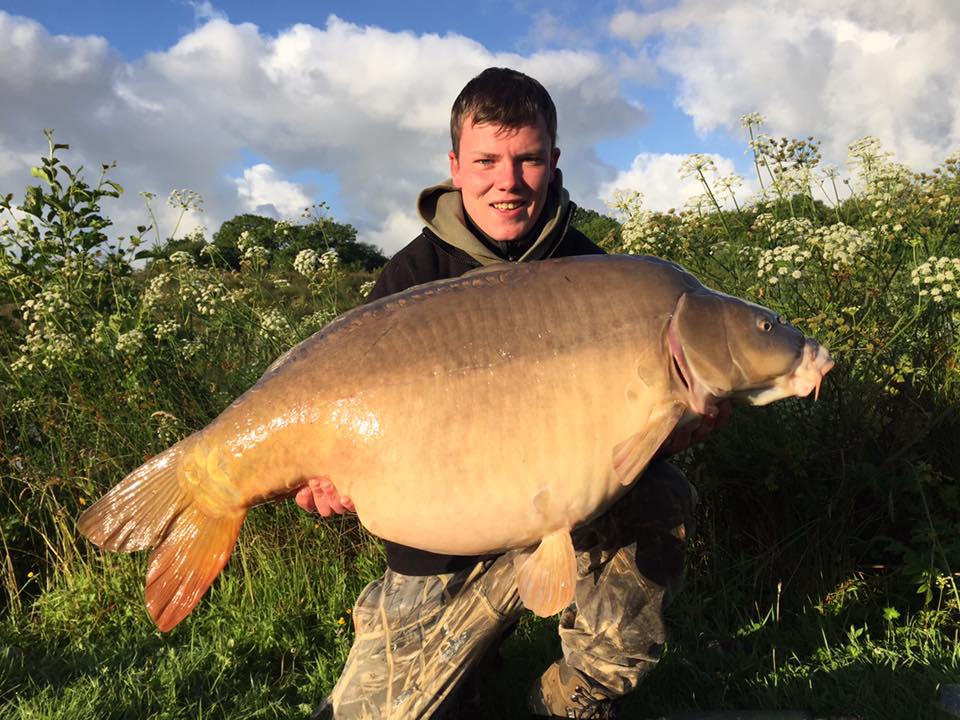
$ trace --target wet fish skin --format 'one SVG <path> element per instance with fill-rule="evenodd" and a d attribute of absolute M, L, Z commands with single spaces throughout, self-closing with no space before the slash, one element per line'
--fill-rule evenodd
<path fill-rule="evenodd" d="M 605 511 L 627 489 L 676 425 L 715 411 L 719 398 L 733 397 L 760 404 L 813 391 L 833 364 L 826 350 L 766 309 L 708 289 L 679 266 L 659 259 L 627 256 L 591 256 L 489 268 L 460 278 L 430 283 L 351 311 L 279 358 L 252 387 L 207 426 L 136 469 L 81 516 L 78 529 L 94 543 L 113 552 L 153 548 L 147 576 L 146 604 L 159 629 L 169 630 L 189 613 L 228 559 L 248 509 L 259 502 L 292 494 L 310 477 L 324 475 L 354 501 L 361 523 L 383 538 L 436 552 L 469 555 L 530 547 L 517 576 L 522 600 L 538 614 L 553 614 L 569 602 L 575 580 L 569 530 Z"/>

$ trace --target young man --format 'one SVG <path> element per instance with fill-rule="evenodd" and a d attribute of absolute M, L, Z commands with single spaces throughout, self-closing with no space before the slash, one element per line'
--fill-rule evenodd
<path fill-rule="evenodd" d="M 548 92 L 535 80 L 511 69 L 489 68 L 468 83 L 454 103 L 451 115 L 450 180 L 422 191 L 417 206 L 425 225 L 422 233 L 388 262 L 368 299 L 373 300 L 427 281 L 455 277 L 480 266 L 506 261 L 523 262 L 555 257 L 604 252 L 570 225 L 575 208 L 563 188 L 556 144 L 556 111 Z M 538 717 L 612 717 L 611 702 L 633 689 L 658 660 L 664 644 L 663 610 L 680 585 L 686 539 L 692 531 L 695 493 L 680 471 L 666 462 L 654 462 L 611 511 L 573 533 L 579 570 L 574 603 L 560 615 L 563 658 L 550 666 L 531 690 L 527 706 Z M 505 632 L 516 623 L 524 610 L 518 596 L 513 565 L 515 552 L 489 557 L 441 556 L 388 542 L 386 574 L 363 590 L 353 611 L 356 636 L 342 675 L 327 702 L 335 718 L 419 718 L 457 712 L 455 694 L 468 674 L 495 651 Z M 348 498 L 340 498 L 328 480 L 316 477 L 297 496 L 298 505 L 326 516 L 354 509 Z M 682 449 L 691 437 L 673 438 L 670 449 Z"/>

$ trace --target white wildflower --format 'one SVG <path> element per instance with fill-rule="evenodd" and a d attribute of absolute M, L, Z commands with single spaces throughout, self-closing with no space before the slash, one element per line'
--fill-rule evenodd
<path fill-rule="evenodd" d="M 151 278 L 142 296 L 142 303 L 143 309 L 148 311 L 154 307 L 164 296 L 164 289 L 168 282 L 173 278 L 168 273 L 162 272 Z"/>
<path fill-rule="evenodd" d="M 320 265 L 324 271 L 330 273 L 335 271 L 339 265 L 339 256 L 336 250 L 333 249 L 329 249 L 320 256 Z"/>
<path fill-rule="evenodd" d="M 25 397 L 17 400 L 12 403 L 12 409 L 17 412 L 26 412 L 35 408 L 39 405 L 37 398 L 33 397 Z"/>
<path fill-rule="evenodd" d="M 739 118 L 741 126 L 744 128 L 748 128 L 752 126 L 758 126 L 764 124 L 766 120 L 765 116 L 757 112 L 753 112 L 743 115 Z"/>
<path fill-rule="evenodd" d="M 168 197 L 167 202 L 171 207 L 202 212 L 203 198 L 197 192 L 186 189 L 176 189 L 171 191 Z"/>
<path fill-rule="evenodd" d="M 190 359 L 202 352 L 206 348 L 202 338 L 195 338 L 188 340 L 186 339 L 182 341 L 180 353 L 186 359 Z"/>
<path fill-rule="evenodd" d="M 246 265 L 256 270 L 260 270 L 266 267 L 269 260 L 269 251 L 265 247 L 258 245 L 248 245 L 244 250 L 242 255 L 241 264 Z"/>
<path fill-rule="evenodd" d="M 160 322 L 154 327 L 153 332 L 155 338 L 162 341 L 166 339 L 175 337 L 179 328 L 179 323 L 173 319 Z"/>
<path fill-rule="evenodd" d="M 144 333 L 138 329 L 133 329 L 118 336 L 115 347 L 117 351 L 123 354 L 133 355 L 138 353 L 143 348 L 145 341 Z"/>
<path fill-rule="evenodd" d="M 876 243 L 871 234 L 860 231 L 843 223 L 837 223 L 829 226 L 818 228 L 815 234 L 814 243 L 820 246 L 824 258 L 829 262 L 836 271 L 844 267 L 855 267 L 861 262 L 864 253 Z"/>
<path fill-rule="evenodd" d="M 716 172 L 716 165 L 714 161 L 710 156 L 700 153 L 688 155 L 681 163 L 679 170 L 680 178 L 685 178 L 693 176 L 699 177 L 709 172 Z"/>
<path fill-rule="evenodd" d="M 294 260 L 293 266 L 295 270 L 306 278 L 311 279 L 315 276 L 319 262 L 319 258 L 315 250 L 307 248 L 298 252 Z"/>
<path fill-rule="evenodd" d="M 183 250 L 172 252 L 168 259 L 171 265 L 177 266 L 188 267 L 193 266 L 195 263 L 194 257 L 189 253 Z"/>
<path fill-rule="evenodd" d="M 268 309 L 258 313 L 258 317 L 260 324 L 259 334 L 266 339 L 280 338 L 284 340 L 288 338 L 291 333 L 290 325 L 287 319 L 276 309 Z"/>

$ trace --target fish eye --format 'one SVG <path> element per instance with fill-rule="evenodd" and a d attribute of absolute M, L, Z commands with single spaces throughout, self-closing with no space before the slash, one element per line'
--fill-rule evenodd
<path fill-rule="evenodd" d="M 762 332 L 767 333 L 771 332 L 773 328 L 773 323 L 769 319 L 765 318 L 759 318 L 757 324 L 757 326 Z"/>

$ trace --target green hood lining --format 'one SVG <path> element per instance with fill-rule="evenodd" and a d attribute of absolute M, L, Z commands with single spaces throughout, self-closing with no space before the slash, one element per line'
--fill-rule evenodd
<path fill-rule="evenodd" d="M 469 254 L 483 265 L 488 265 L 505 262 L 475 236 L 466 226 L 460 190 L 453 187 L 452 180 L 448 179 L 441 183 L 427 188 L 420 193 L 417 203 L 418 213 L 428 229 L 445 242 Z M 569 193 L 563 188 L 561 171 L 557 168 L 554 179 L 548 189 L 546 205 L 543 211 L 548 218 L 536 240 L 518 262 L 541 258 L 544 244 L 558 228 L 565 233 L 565 216 L 570 204 Z"/>

